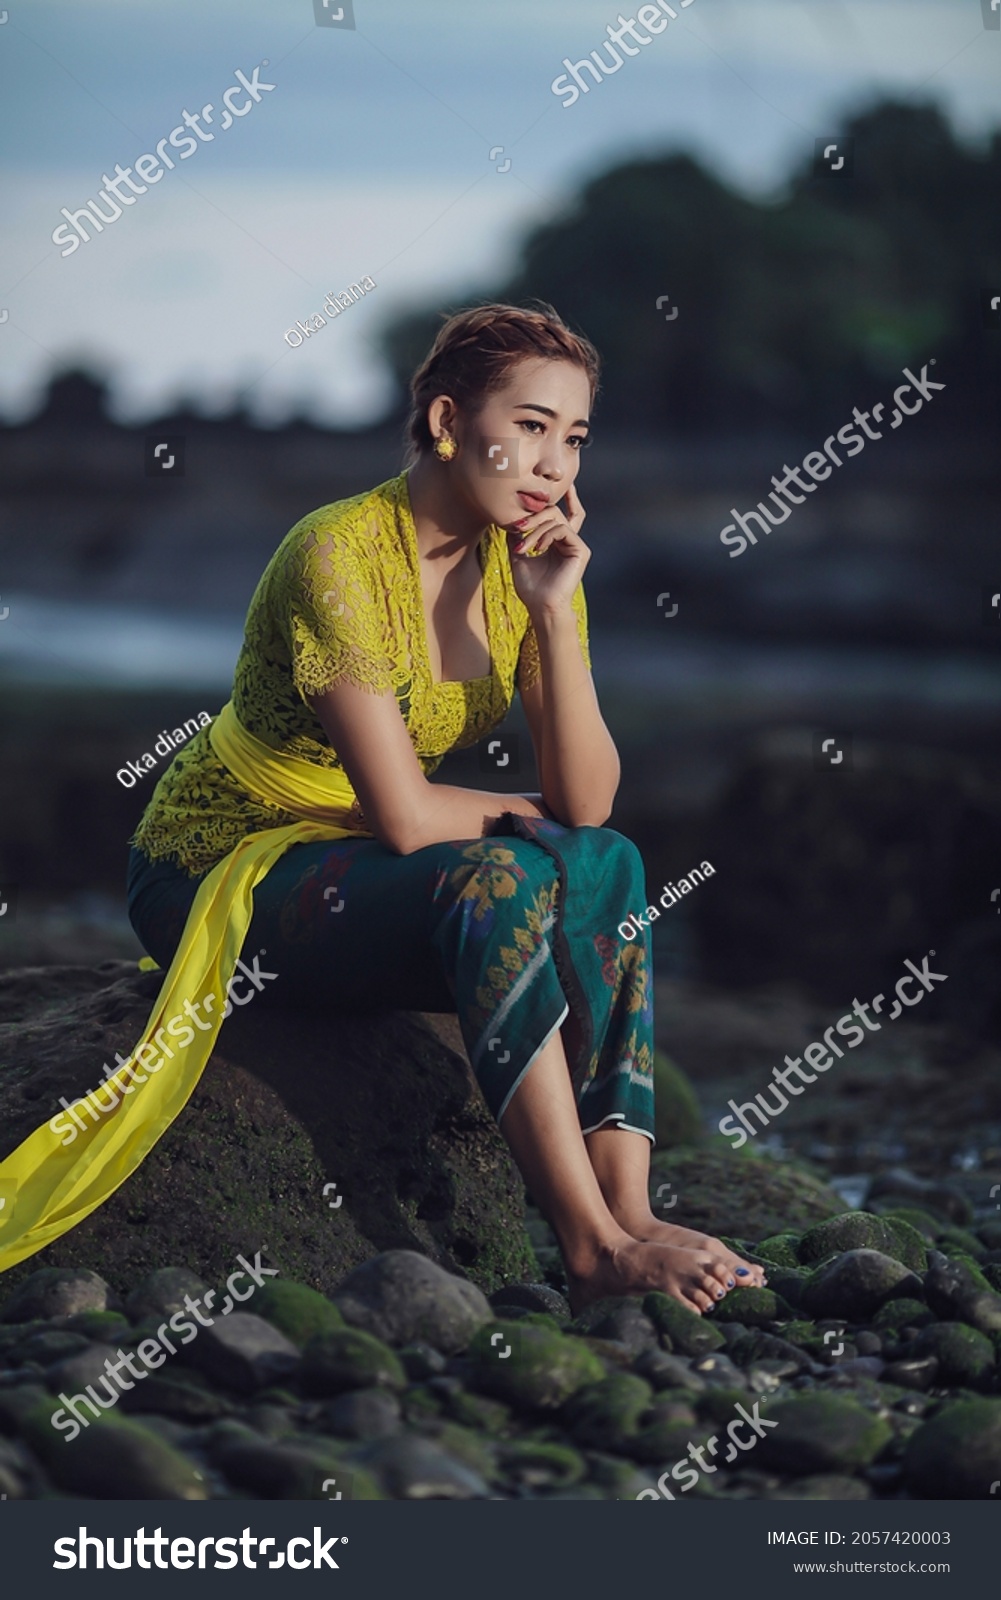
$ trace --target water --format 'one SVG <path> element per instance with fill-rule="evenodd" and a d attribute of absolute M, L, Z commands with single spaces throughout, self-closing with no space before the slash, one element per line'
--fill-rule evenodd
<path fill-rule="evenodd" d="M 591 636 L 595 681 L 609 690 L 640 689 L 644 695 L 669 700 L 677 716 L 690 707 L 703 715 L 741 718 L 766 709 L 773 719 L 808 715 L 818 707 L 836 705 L 840 712 L 892 712 L 903 707 L 939 716 L 960 713 L 979 720 L 1001 713 L 1001 661 L 949 652 L 764 641 L 707 635 L 662 636 L 597 630 Z M 2 592 L 9 614 L 0 624 L 0 677 L 11 683 L 149 689 L 196 688 L 226 692 L 242 641 L 242 617 L 166 611 L 155 608 L 59 600 Z"/>

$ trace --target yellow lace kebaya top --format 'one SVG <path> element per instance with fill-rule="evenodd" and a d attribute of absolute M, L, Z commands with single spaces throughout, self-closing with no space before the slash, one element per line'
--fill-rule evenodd
<path fill-rule="evenodd" d="M 429 662 L 415 525 L 405 472 L 371 490 L 312 511 L 291 529 L 268 564 L 251 601 L 234 679 L 233 705 L 242 727 L 271 748 L 323 767 L 343 768 L 305 696 L 318 694 L 343 681 L 373 693 L 394 692 L 422 770 L 429 777 L 449 750 L 477 743 L 505 718 L 515 691 L 534 683 L 540 672 L 538 644 L 525 607 L 515 592 L 504 529 L 488 526 L 479 547 L 491 672 L 480 679 L 434 683 Z M 249 833 L 297 822 L 297 815 L 253 799 L 213 752 L 207 725 L 178 753 L 157 784 L 132 842 L 152 860 L 173 860 L 194 876 L 207 872 Z M 579 584 L 572 601 L 584 660 L 590 668 L 584 588 Z"/>

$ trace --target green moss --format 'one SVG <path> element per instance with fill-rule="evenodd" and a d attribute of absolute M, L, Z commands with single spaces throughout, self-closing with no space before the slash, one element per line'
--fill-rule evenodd
<path fill-rule="evenodd" d="M 803 1235 L 799 1247 L 799 1263 L 812 1265 L 817 1264 L 826 1256 L 856 1249 L 874 1249 L 897 1260 L 897 1238 L 889 1222 L 868 1212 L 854 1211 L 829 1218 L 808 1229 Z"/>
<path fill-rule="evenodd" d="M 915 1272 L 922 1274 L 927 1270 L 927 1243 L 921 1232 L 904 1219 L 899 1217 L 885 1218 L 896 1240 L 896 1248 L 888 1253 Z"/>
<path fill-rule="evenodd" d="M 894 1436 L 892 1426 L 852 1399 L 835 1394 L 805 1393 L 767 1403 L 761 1407 L 760 1416 L 776 1426 L 767 1431 L 755 1448 L 755 1464 L 801 1475 L 817 1472 L 850 1471 L 868 1465 Z"/>
<path fill-rule="evenodd" d="M 501 1451 L 501 1462 L 505 1475 L 515 1486 L 531 1490 L 565 1488 L 582 1481 L 587 1469 L 585 1460 L 581 1454 L 566 1445 L 529 1440 L 524 1440 L 505 1445 Z"/>
<path fill-rule="evenodd" d="M 568 1401 L 564 1412 L 567 1424 L 576 1442 L 586 1446 L 603 1450 L 619 1451 L 627 1439 L 638 1430 L 640 1418 L 653 1401 L 653 1390 L 650 1384 L 635 1374 L 620 1372 L 584 1386 Z"/>
<path fill-rule="evenodd" d="M 472 1366 L 471 1386 L 518 1407 L 546 1410 L 558 1408 L 578 1389 L 605 1376 L 602 1363 L 580 1338 L 569 1337 L 546 1327 L 500 1319 L 479 1329 L 465 1353 Z M 503 1336 L 500 1341 L 493 1338 L 498 1332 Z"/>
<path fill-rule="evenodd" d="M 725 1427 L 728 1422 L 737 1415 L 736 1408 L 738 1403 L 747 1403 L 747 1391 L 740 1389 L 730 1389 L 715 1385 L 697 1398 L 696 1405 L 697 1414 L 701 1422 Z"/>
<path fill-rule="evenodd" d="M 905 1327 L 910 1326 L 921 1327 L 936 1320 L 933 1312 L 920 1301 L 907 1297 L 887 1300 L 875 1313 L 871 1320 L 871 1327 L 878 1332 L 898 1332 Z"/>
<path fill-rule="evenodd" d="M 671 1220 L 716 1237 L 733 1237 L 738 1227 L 742 1238 L 757 1239 L 807 1227 L 818 1220 L 843 1210 L 843 1200 L 812 1173 L 792 1161 L 775 1162 L 756 1153 L 736 1152 L 722 1142 L 696 1147 L 677 1147 L 654 1155 L 651 1194 L 655 1194 L 660 1183 L 669 1181 L 680 1202 L 668 1215 Z"/>
<path fill-rule="evenodd" d="M 304 1390 L 311 1395 L 331 1396 L 350 1389 L 384 1386 L 402 1391 L 407 1385 L 406 1373 L 395 1352 L 374 1336 L 356 1328 L 345 1328 L 313 1337 L 304 1350 L 301 1379 Z"/>
<path fill-rule="evenodd" d="M 720 1307 L 727 1320 L 744 1323 L 747 1327 L 761 1327 L 773 1321 L 793 1318 L 792 1308 L 776 1293 L 769 1287 L 737 1287 L 728 1291 Z"/>
<path fill-rule="evenodd" d="M 910 1437 L 904 1458 L 905 1482 L 910 1492 L 927 1499 L 988 1498 L 992 1484 L 1001 1474 L 1001 1400 L 975 1397 L 946 1404 Z"/>
<path fill-rule="evenodd" d="M 498 1400 L 462 1389 L 448 1396 L 445 1402 L 445 1411 L 450 1419 L 466 1427 L 479 1430 L 489 1435 L 499 1435 L 507 1430 L 511 1421 L 511 1411 L 509 1406 Z"/>
<path fill-rule="evenodd" d="M 726 1346 L 723 1334 L 704 1317 L 684 1306 L 677 1300 L 659 1291 L 652 1291 L 643 1300 L 642 1309 L 654 1324 L 667 1348 L 690 1356 L 701 1355 Z"/>
<path fill-rule="evenodd" d="M 966 1257 L 971 1258 L 974 1263 L 979 1262 L 987 1253 L 987 1249 L 972 1231 L 953 1226 L 940 1230 L 937 1241 L 937 1247 L 951 1259 Z"/>
<path fill-rule="evenodd" d="M 116 1345 L 130 1332 L 130 1323 L 122 1313 L 113 1311 L 85 1311 L 66 1320 L 65 1330 L 81 1334 L 92 1341 Z"/>
<path fill-rule="evenodd" d="M 992 1377 L 995 1367 L 995 1349 L 991 1340 L 975 1329 L 959 1322 L 933 1323 L 923 1328 L 917 1342 L 918 1349 L 923 1353 L 932 1353 L 940 1363 L 939 1382 L 980 1388 Z"/>
<path fill-rule="evenodd" d="M 774 1263 L 778 1266 L 794 1269 L 800 1264 L 797 1252 L 800 1236 L 792 1231 L 773 1235 L 760 1242 L 757 1247 L 757 1254 L 766 1260 Z"/>
<path fill-rule="evenodd" d="M 879 1213 L 888 1221 L 899 1220 L 906 1222 L 915 1229 L 927 1243 L 934 1243 L 942 1228 L 942 1219 L 935 1216 L 930 1212 L 917 1207 L 896 1206 Z"/>
<path fill-rule="evenodd" d="M 658 1148 L 664 1149 L 698 1143 L 703 1135 L 703 1119 L 696 1093 L 685 1074 L 659 1049 L 654 1056 L 655 1134 Z"/>
<path fill-rule="evenodd" d="M 313 1336 L 345 1328 L 344 1320 L 337 1306 L 320 1293 L 304 1284 L 280 1280 L 265 1284 L 255 1294 L 252 1308 L 255 1313 L 269 1322 L 302 1349 Z"/>

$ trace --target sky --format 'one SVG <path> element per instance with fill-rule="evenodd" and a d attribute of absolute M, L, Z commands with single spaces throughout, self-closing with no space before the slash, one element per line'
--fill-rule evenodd
<path fill-rule="evenodd" d="M 550 88 L 565 66 L 602 46 L 620 14 L 614 0 L 249 0 L 86 0 L 11 0 L 0 28 L 0 140 L 5 247 L 0 272 L 0 413 L 12 421 L 36 410 L 52 371 L 79 362 L 107 376 L 117 418 L 137 424 L 180 401 L 212 415 L 240 400 L 266 424 L 296 413 L 339 426 L 365 426 L 385 411 L 393 389 L 378 343 L 380 329 L 403 309 L 486 295 L 503 281 L 529 228 L 565 209 L 582 181 L 626 157 L 686 149 L 746 194 L 766 195 L 852 112 L 885 95 L 939 103 L 965 138 L 976 141 L 1000 123 L 1001 28 L 985 27 L 991 0 L 691 0 L 666 29 L 573 104 Z M 103 188 L 103 174 L 126 168 L 208 103 L 214 108 L 188 156 L 167 144 L 175 164 L 98 234 L 66 255 L 52 232 Z M 374 287 L 296 346 L 284 333 L 322 310 L 324 297 L 368 276 Z M 239 73 L 258 86 L 256 101 L 241 88 L 226 101 L 237 112 L 226 127 L 222 100 Z M 339 13 L 342 25 L 318 25 L 317 15 Z"/>

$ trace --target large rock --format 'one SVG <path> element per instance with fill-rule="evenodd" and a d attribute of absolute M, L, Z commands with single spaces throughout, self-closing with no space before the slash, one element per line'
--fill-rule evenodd
<path fill-rule="evenodd" d="M 803 1296 L 804 1307 L 811 1315 L 843 1317 L 853 1323 L 862 1323 L 882 1306 L 884 1302 L 897 1296 L 910 1297 L 921 1291 L 921 1280 L 903 1264 L 877 1250 L 853 1248 L 816 1271 L 807 1284 Z"/>
<path fill-rule="evenodd" d="M 261 1251 L 287 1277 L 326 1292 L 349 1270 L 379 1251 L 410 1248 L 456 1272 L 467 1272 L 488 1293 L 506 1280 L 541 1276 L 523 1226 L 523 1186 L 466 1063 L 455 1017 L 400 1012 L 351 1016 L 252 1006 L 227 1019 L 215 1054 L 187 1106 L 129 1181 L 78 1227 L 4 1276 L 4 1295 L 40 1267 L 91 1268 L 114 1285 L 133 1287 L 154 1269 L 183 1264 L 203 1278 L 222 1282 L 237 1266 L 236 1256 Z M 128 962 L 7 972 L 0 977 L 0 1160 L 67 1099 L 96 1088 L 116 1049 L 126 1056 L 140 1035 L 161 980 Z M 75 1292 L 22 1315 L 54 1315 L 106 1304 L 100 1285 Z"/>
<path fill-rule="evenodd" d="M 844 1211 L 844 1201 L 835 1191 L 792 1162 L 777 1163 L 767 1157 L 734 1150 L 722 1143 L 706 1148 L 678 1148 L 653 1156 L 650 1188 L 654 1213 L 672 1223 L 702 1231 L 713 1236 L 754 1240 L 792 1229 L 798 1230 Z M 677 1205 L 664 1211 L 657 1206 L 657 1191 L 666 1180 L 671 1183 L 670 1196 L 677 1196 Z"/>
<path fill-rule="evenodd" d="M 997 1494 L 995 1486 L 1001 1478 L 1001 1400 L 977 1398 L 959 1401 L 945 1405 L 911 1435 L 904 1457 L 904 1476 L 907 1487 L 915 1497 L 930 1499 L 984 1499 Z"/>
<path fill-rule="evenodd" d="M 346 1321 L 391 1344 L 404 1345 L 418 1339 L 448 1354 L 465 1348 L 478 1328 L 495 1317 L 489 1302 L 475 1284 L 446 1271 L 414 1252 L 399 1250 L 384 1253 L 354 1270 L 336 1289 L 334 1301 Z"/>

